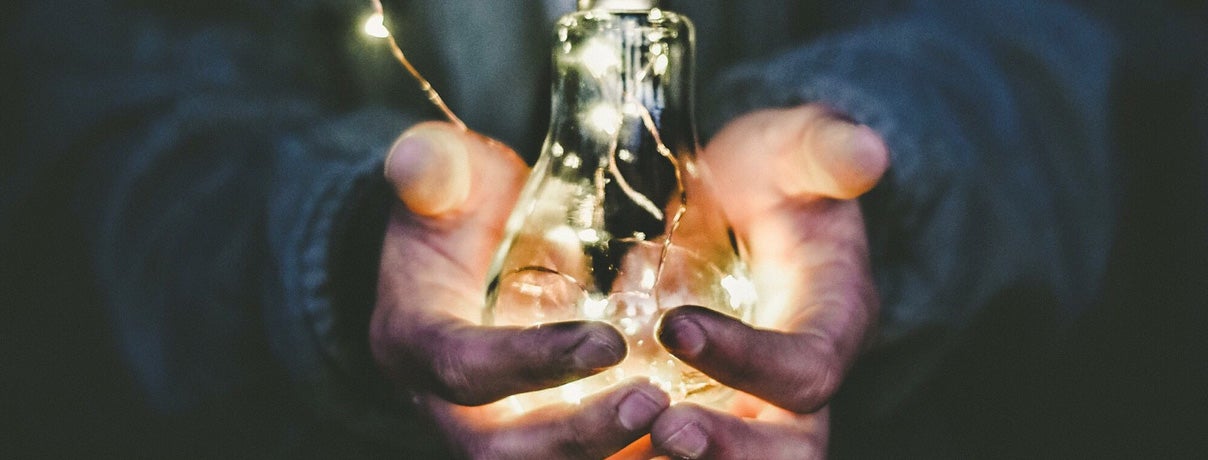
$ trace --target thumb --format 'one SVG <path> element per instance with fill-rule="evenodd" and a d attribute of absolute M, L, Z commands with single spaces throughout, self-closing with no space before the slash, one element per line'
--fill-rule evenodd
<path fill-rule="evenodd" d="M 460 207 L 469 197 L 471 186 L 471 172 L 466 133 L 451 125 L 439 122 L 429 122 L 419 124 L 406 131 L 392 147 L 386 160 L 384 172 L 399 198 L 413 214 L 431 217 L 449 212 Z"/>
<path fill-rule="evenodd" d="M 816 106 L 793 110 L 781 120 L 786 123 L 801 122 L 801 140 L 794 145 L 790 144 L 786 153 L 799 165 L 802 173 L 795 177 L 799 180 L 796 190 L 836 199 L 853 199 L 871 190 L 879 181 L 889 165 L 888 151 L 881 137 L 868 126 L 857 124 L 830 110 Z"/>
<path fill-rule="evenodd" d="M 818 104 L 810 104 L 796 108 L 763 110 L 745 115 L 733 121 L 717 134 L 706 150 L 703 160 L 715 171 L 726 171 L 730 181 L 721 180 L 719 194 L 762 195 L 759 201 L 820 197 L 838 199 L 856 198 L 874 187 L 889 166 L 888 150 L 879 135 L 869 127 L 853 123 L 837 113 Z M 760 191 L 750 190 L 754 183 Z M 734 190 L 724 190 L 728 186 Z"/>

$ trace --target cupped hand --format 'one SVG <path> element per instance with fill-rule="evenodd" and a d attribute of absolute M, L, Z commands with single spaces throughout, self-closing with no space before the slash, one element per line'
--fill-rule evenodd
<path fill-rule="evenodd" d="M 632 381 L 585 399 L 579 405 L 554 405 L 523 414 L 511 413 L 503 404 L 488 404 L 513 394 L 551 387 L 593 374 L 622 361 L 627 351 L 624 339 L 612 326 L 597 322 L 566 322 L 529 328 L 479 326 L 490 259 L 502 237 L 504 224 L 528 170 L 522 161 L 502 144 L 444 123 L 424 123 L 411 129 L 394 145 L 386 162 L 386 175 L 400 199 L 391 213 L 382 251 L 377 300 L 370 326 L 371 349 L 377 364 L 401 396 L 427 415 L 454 455 L 470 458 L 601 458 L 618 451 L 648 433 L 655 417 L 670 405 L 667 395 L 647 381 Z"/>
<path fill-rule="evenodd" d="M 760 299 L 754 326 L 700 307 L 682 307 L 668 312 L 662 320 L 658 338 L 674 355 L 726 385 L 742 391 L 727 413 L 685 403 L 676 405 L 660 415 L 652 429 L 653 446 L 666 453 L 687 458 L 824 458 L 829 431 L 827 402 L 836 391 L 875 323 L 879 302 L 871 276 L 865 227 L 856 198 L 873 188 L 889 166 L 888 151 L 880 137 L 868 127 L 854 124 L 823 106 L 809 105 L 796 108 L 755 112 L 730 122 L 713 140 L 700 157 L 714 196 L 746 247 Z"/>

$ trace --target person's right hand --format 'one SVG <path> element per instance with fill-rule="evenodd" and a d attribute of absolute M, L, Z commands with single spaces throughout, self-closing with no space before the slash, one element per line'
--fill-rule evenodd
<path fill-rule="evenodd" d="M 510 395 L 549 387 L 594 374 L 623 360 L 627 347 L 620 333 L 606 323 L 578 321 L 525 328 L 479 326 L 490 259 L 502 237 L 505 220 L 514 205 L 528 168 L 504 145 L 445 123 L 424 123 L 407 131 L 395 145 L 386 162 L 386 175 L 400 198 L 392 210 L 382 250 L 377 299 L 370 326 L 371 350 L 380 369 L 394 383 L 399 395 L 428 415 L 453 455 L 470 458 L 604 458 L 647 434 L 655 418 L 670 405 L 668 396 L 649 382 L 636 380 L 587 398 L 577 405 L 553 405 L 520 415 L 513 414 L 500 404 L 486 405 Z"/>
<path fill-rule="evenodd" d="M 873 281 L 866 228 L 858 197 L 875 187 L 890 166 L 889 150 L 880 135 L 867 126 L 858 125 L 819 103 L 797 107 L 756 111 L 733 120 L 716 135 L 700 157 L 700 170 L 711 172 L 708 184 L 720 210 L 729 218 L 737 237 L 746 243 L 754 282 L 759 286 L 759 305 L 752 325 L 705 308 L 688 306 L 670 310 L 662 318 L 659 339 L 673 355 L 723 384 L 741 391 L 726 412 L 686 403 L 674 406 L 661 414 L 652 428 L 652 442 L 658 450 L 683 458 L 735 459 L 826 458 L 829 433 L 829 401 L 872 335 L 878 315 L 880 301 Z"/>

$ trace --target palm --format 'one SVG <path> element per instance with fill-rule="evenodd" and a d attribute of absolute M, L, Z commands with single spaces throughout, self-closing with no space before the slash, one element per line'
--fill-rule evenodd
<path fill-rule="evenodd" d="M 854 199 L 876 184 L 887 165 L 887 152 L 877 136 L 868 129 L 848 123 L 822 107 L 806 106 L 794 109 L 756 112 L 735 120 L 714 138 L 702 157 L 702 164 L 711 172 L 710 189 L 747 248 L 760 299 L 754 326 L 694 307 L 673 310 L 664 317 L 660 338 L 678 357 L 722 383 L 744 392 L 725 413 L 685 404 L 672 407 L 657 420 L 651 432 L 655 446 L 685 458 L 825 458 L 829 429 L 827 404 L 860 349 L 876 316 L 879 302 L 871 278 L 863 217 Z"/>
<path fill-rule="evenodd" d="M 655 416 L 669 405 L 666 395 L 648 382 L 632 381 L 586 399 L 578 405 L 550 406 L 528 414 L 514 414 L 499 404 L 488 404 L 513 394 L 545 388 L 596 373 L 624 357 L 624 339 L 607 324 L 578 322 L 526 328 L 478 326 L 484 300 L 484 284 L 491 257 L 502 236 L 502 226 L 515 200 L 527 169 L 514 153 L 494 142 L 443 124 L 424 124 L 410 130 L 392 150 L 386 170 L 402 201 L 393 209 L 384 241 L 379 274 L 378 299 L 371 323 L 370 338 L 375 361 L 403 396 L 427 416 L 453 453 L 464 457 L 519 458 L 600 458 L 621 449 L 646 433 Z"/>

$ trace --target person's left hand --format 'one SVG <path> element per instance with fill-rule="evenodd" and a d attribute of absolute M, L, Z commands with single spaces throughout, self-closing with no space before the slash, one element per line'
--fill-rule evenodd
<path fill-rule="evenodd" d="M 669 405 L 669 396 L 649 381 L 629 381 L 583 399 L 579 404 L 554 404 L 519 414 L 500 404 L 488 404 L 515 394 L 551 387 L 600 372 L 625 357 L 626 343 L 616 328 L 598 321 L 573 321 L 529 327 L 496 327 L 479 325 L 491 255 L 499 244 L 508 212 L 513 207 L 528 168 L 504 145 L 445 123 L 424 123 L 409 130 L 394 147 L 386 163 L 387 175 L 400 200 L 393 207 L 383 242 L 377 301 L 370 324 L 370 346 L 379 369 L 395 388 L 399 397 L 413 404 L 436 439 L 445 443 L 450 455 L 462 458 L 601 458 L 622 449 L 647 434 L 657 414 Z"/>
<path fill-rule="evenodd" d="M 655 449 L 683 458 L 825 458 L 829 431 L 827 402 L 836 391 L 876 321 L 879 305 L 869 266 L 868 247 L 861 209 L 854 199 L 873 188 L 888 167 L 888 152 L 881 138 L 868 127 L 857 125 L 816 104 L 793 109 L 760 111 L 735 120 L 719 133 L 701 155 L 718 203 L 746 245 L 760 297 L 756 327 L 701 307 L 680 307 L 664 315 L 658 337 L 675 356 L 726 385 L 740 390 L 728 414 L 689 403 L 677 404 L 661 414 L 650 431 Z"/>

